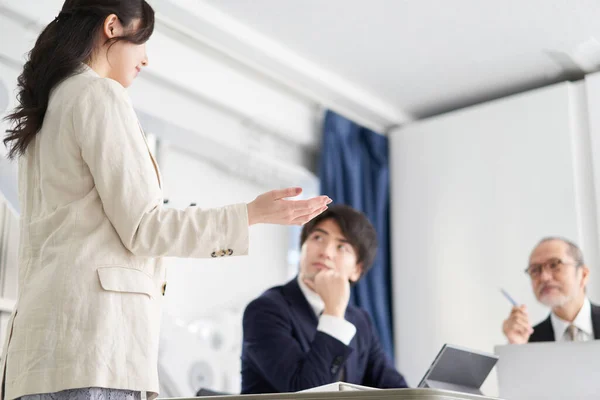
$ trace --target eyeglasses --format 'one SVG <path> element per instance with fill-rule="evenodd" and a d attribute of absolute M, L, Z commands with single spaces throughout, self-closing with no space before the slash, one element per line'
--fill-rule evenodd
<path fill-rule="evenodd" d="M 552 258 L 543 263 L 531 264 L 524 272 L 529 275 L 531 279 L 535 279 L 540 277 L 544 268 L 547 267 L 550 272 L 554 275 L 558 274 L 562 271 L 564 266 L 573 265 L 580 266 L 574 263 L 567 263 L 558 258 Z"/>

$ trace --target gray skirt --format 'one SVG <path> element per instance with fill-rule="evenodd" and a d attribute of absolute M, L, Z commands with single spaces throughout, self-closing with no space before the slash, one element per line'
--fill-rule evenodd
<path fill-rule="evenodd" d="M 53 393 L 28 395 L 20 397 L 20 400 L 141 400 L 141 393 L 138 391 L 134 391 L 100 388 L 83 388 L 81 389 L 72 389 Z"/>

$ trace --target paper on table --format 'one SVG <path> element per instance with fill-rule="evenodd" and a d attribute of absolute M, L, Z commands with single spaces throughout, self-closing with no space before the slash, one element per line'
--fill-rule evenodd
<path fill-rule="evenodd" d="M 328 392 L 349 391 L 356 391 L 375 390 L 379 390 L 378 388 L 374 388 L 365 386 L 342 382 L 335 382 L 335 383 L 324 385 L 309 389 L 301 391 L 302 392 Z"/>

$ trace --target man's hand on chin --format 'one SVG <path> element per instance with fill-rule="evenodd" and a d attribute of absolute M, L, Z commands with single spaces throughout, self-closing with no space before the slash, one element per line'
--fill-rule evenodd
<path fill-rule="evenodd" d="M 303 281 L 307 286 L 321 297 L 325 305 L 323 314 L 343 318 L 350 298 L 350 284 L 347 276 L 332 269 L 320 271 L 312 277 L 306 276 L 302 277 Z"/>

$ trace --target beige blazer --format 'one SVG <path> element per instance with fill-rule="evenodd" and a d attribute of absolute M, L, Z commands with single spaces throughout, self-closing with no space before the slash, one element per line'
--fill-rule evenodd
<path fill-rule="evenodd" d="M 19 262 L 19 296 L 12 316 L 0 366 L 0 378 L 5 375 L 4 398 L 10 400 L 28 394 L 55 392 L 71 388 L 100 387 L 146 391 L 150 400 L 158 395 L 157 363 L 160 318 L 166 274 L 159 257 L 214 257 L 248 254 L 248 227 L 247 206 L 243 204 L 205 210 L 195 207 L 180 210 L 164 208 L 159 171 L 151 155 L 126 90 L 116 81 L 100 77 L 87 66 L 84 72 L 69 78 L 56 87 L 52 93 L 42 129 L 19 162 L 19 191 L 21 210 Z"/>

